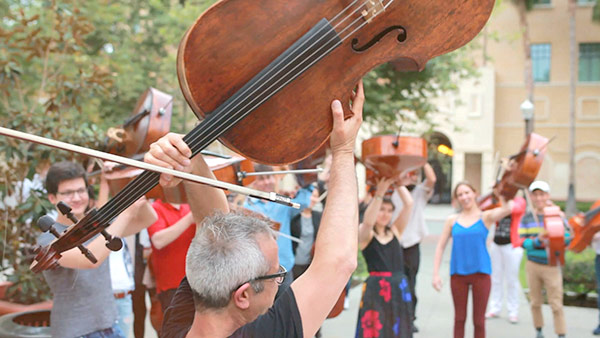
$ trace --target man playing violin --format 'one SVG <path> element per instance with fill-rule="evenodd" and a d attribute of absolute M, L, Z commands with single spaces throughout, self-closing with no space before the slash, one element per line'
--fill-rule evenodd
<path fill-rule="evenodd" d="M 548 301 L 553 313 L 555 333 L 560 337 L 564 337 L 566 333 L 566 325 L 563 310 L 563 284 L 561 268 L 548 265 L 548 260 L 546 248 L 548 238 L 544 226 L 544 208 L 551 205 L 550 196 L 550 187 L 546 181 L 535 181 L 529 186 L 534 212 L 529 211 L 523 216 L 519 228 L 519 232 L 522 247 L 526 250 L 527 258 L 526 267 L 527 279 L 530 291 L 531 310 L 536 332 L 536 338 L 543 338 L 542 330 L 543 322 L 541 307 L 544 301 L 541 288 L 545 288 Z M 567 246 L 571 240 L 569 233 L 565 232 L 565 241 Z"/>
<path fill-rule="evenodd" d="M 106 259 L 111 251 L 105 245 L 103 236 L 97 236 L 84 244 L 98 260 L 94 265 L 76 248 L 63 252 L 56 269 L 42 271 L 53 294 L 53 307 L 51 311 L 51 331 L 53 337 L 94 337 L 101 333 L 106 337 L 125 337 L 115 322 L 117 318 L 117 310 L 112 289 L 109 264 Z M 49 201 L 55 205 L 62 201 L 70 206 L 75 217 L 82 219 L 89 206 L 90 198 L 88 184 L 85 171 L 81 165 L 71 162 L 60 162 L 50 166 L 45 183 Z M 148 202 L 144 199 L 137 202 L 120 215 L 106 230 L 114 236 L 125 236 L 133 234 L 150 225 L 156 220 L 156 216 Z M 66 216 L 59 213 L 54 228 L 60 233 L 72 223 Z M 55 238 L 47 231 L 39 236 L 37 241 L 38 245 L 49 245 Z"/>
<path fill-rule="evenodd" d="M 357 265 L 357 232 L 358 226 L 357 189 L 353 152 L 356 135 L 362 120 L 363 92 L 361 82 L 353 99 L 353 116 L 344 121 L 342 105 L 337 100 L 332 103 L 333 119 L 333 131 L 330 139 L 333 156 L 328 200 L 317 237 L 314 259 L 305 273 L 299 278 L 274 302 L 275 294 L 286 272 L 279 263 L 277 243 L 267 223 L 255 218 L 228 212 L 228 206 L 224 193 L 213 188 L 185 183 L 188 200 L 199 228 L 188 252 L 186 271 L 187 278 L 183 280 L 165 316 L 162 337 L 267 337 L 275 334 L 279 337 L 313 337 L 337 300 L 341 291 Z M 189 162 L 191 152 L 179 135 L 169 134 L 154 144 L 145 160 L 150 163 L 181 169 L 199 174 L 211 174 L 199 155 Z M 174 185 L 179 181 L 161 174 L 161 184 Z M 216 209 L 221 211 L 203 220 Z"/>

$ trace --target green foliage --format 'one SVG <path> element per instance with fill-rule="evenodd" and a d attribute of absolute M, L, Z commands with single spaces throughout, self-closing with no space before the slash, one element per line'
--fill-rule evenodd
<path fill-rule="evenodd" d="M 565 265 L 563 268 L 563 273 L 564 291 L 572 291 L 580 294 L 596 291 L 595 260 L 596 253 L 593 249 L 589 248 L 578 254 L 568 251 L 566 252 L 565 261 Z"/>
<path fill-rule="evenodd" d="M 439 111 L 435 99 L 445 95 L 457 93 L 459 81 L 477 76 L 472 56 L 469 52 L 477 46 L 473 45 L 432 59 L 422 72 L 400 72 L 395 69 L 392 63 L 385 64 L 369 72 L 364 78 L 365 91 L 367 96 L 364 108 L 364 119 L 376 130 L 382 133 L 396 133 L 402 125 L 404 130 L 411 129 L 418 123 L 427 125 L 430 132 L 437 126 L 433 119 Z"/>
<path fill-rule="evenodd" d="M 594 202 L 589 202 L 577 201 L 576 204 L 576 209 L 579 211 L 583 212 L 587 212 L 590 208 L 593 203 Z M 564 211 L 566 207 L 566 201 L 553 201 L 553 203 L 554 203 L 558 206 Z"/>

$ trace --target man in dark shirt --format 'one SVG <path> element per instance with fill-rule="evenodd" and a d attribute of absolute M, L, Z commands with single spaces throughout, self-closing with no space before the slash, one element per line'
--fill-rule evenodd
<path fill-rule="evenodd" d="M 309 337 L 314 335 L 327 316 L 356 266 L 358 215 L 357 189 L 353 152 L 356 135 L 362 120 L 363 91 L 361 82 L 353 98 L 353 116 L 345 120 L 341 103 L 336 100 L 332 103 L 333 129 L 330 139 L 333 157 L 328 200 L 316 240 L 315 256 L 308 270 L 290 286 L 273 305 L 278 282 L 282 281 L 283 271 L 279 264 L 276 240 L 267 224 L 255 218 L 227 213 L 228 207 L 224 192 L 195 184 L 185 183 L 189 203 L 199 228 L 188 252 L 186 271 L 187 279 L 183 280 L 168 309 L 163 324 L 162 337 L 281 337 Z M 145 159 L 149 163 L 172 167 L 210 176 L 210 172 L 200 156 L 188 161 L 191 152 L 179 135 L 168 134 L 152 146 Z M 161 175 L 161 184 L 171 186 L 180 182 L 167 175 Z M 205 219 L 216 208 L 222 212 Z"/>

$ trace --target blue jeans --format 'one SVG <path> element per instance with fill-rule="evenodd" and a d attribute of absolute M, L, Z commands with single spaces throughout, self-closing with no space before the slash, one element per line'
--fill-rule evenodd
<path fill-rule="evenodd" d="M 80 338 L 126 338 L 125 336 L 117 324 L 116 323 L 110 328 L 109 328 L 93 332 L 85 335 Z"/>
<path fill-rule="evenodd" d="M 133 309 L 132 298 L 131 294 L 127 294 L 124 298 L 118 299 L 114 299 L 117 306 L 118 316 L 116 325 L 117 324 L 125 337 L 129 335 L 130 330 L 133 323 Z"/>
<path fill-rule="evenodd" d="M 597 293 L 600 295 L 600 256 L 599 254 L 596 254 L 595 262 L 596 282 Z M 600 296 L 597 299 L 597 306 L 600 311 Z"/>

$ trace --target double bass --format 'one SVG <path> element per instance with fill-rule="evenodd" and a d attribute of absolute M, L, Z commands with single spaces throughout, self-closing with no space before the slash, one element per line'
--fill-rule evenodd
<path fill-rule="evenodd" d="M 347 112 L 352 98 L 351 90 L 364 74 L 376 66 L 394 60 L 405 71 L 422 70 L 430 59 L 463 46 L 477 35 L 488 19 L 494 6 L 494 0 L 470 1 L 455 0 L 365 1 L 330 1 L 224 0 L 216 3 L 199 17 L 182 39 L 177 56 L 177 71 L 183 95 L 196 115 L 205 118 L 183 138 L 195 155 L 217 139 L 239 154 L 253 161 L 274 165 L 293 163 L 309 155 L 327 141 L 333 125 L 330 106 L 333 99 L 340 99 Z M 159 183 L 159 174 L 147 171 L 141 174 L 102 207 L 89 213 L 51 244 L 43 248 L 35 259 L 39 270 L 52 265 L 47 263 L 59 259 L 61 253 L 83 243 L 107 227 L 112 219 Z"/>

